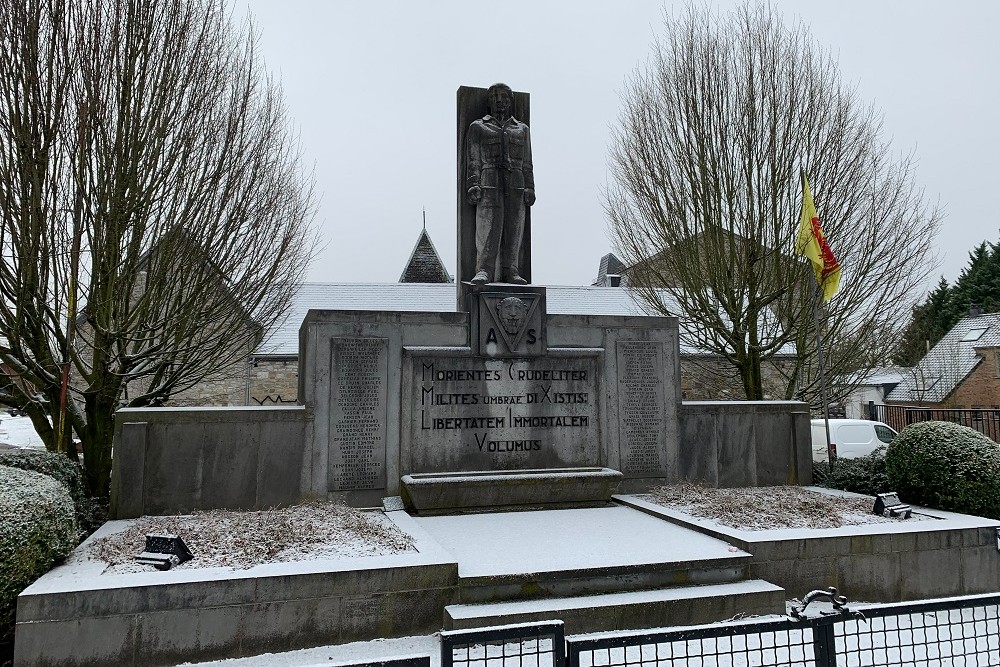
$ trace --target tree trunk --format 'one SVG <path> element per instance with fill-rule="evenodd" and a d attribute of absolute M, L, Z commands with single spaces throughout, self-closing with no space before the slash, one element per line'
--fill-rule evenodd
<path fill-rule="evenodd" d="M 85 406 L 87 422 L 81 434 L 85 463 L 84 472 L 89 494 L 95 497 L 107 498 L 110 494 L 110 483 L 112 443 L 114 432 L 114 417 L 116 402 L 115 397 L 99 394 L 86 395 Z"/>
<path fill-rule="evenodd" d="M 743 363 L 740 364 L 739 370 L 744 389 L 746 400 L 763 400 L 764 396 L 761 371 L 762 360 L 759 351 L 751 349 L 743 358 Z"/>

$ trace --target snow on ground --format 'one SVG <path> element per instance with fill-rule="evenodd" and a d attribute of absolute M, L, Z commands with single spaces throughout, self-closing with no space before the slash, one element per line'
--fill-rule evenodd
<path fill-rule="evenodd" d="M 415 517 L 416 523 L 458 560 L 460 577 L 490 576 L 651 563 L 673 562 L 730 557 L 742 552 L 724 542 L 669 523 L 627 507 L 608 507 L 422 517 Z"/>
<path fill-rule="evenodd" d="M 30 419 L 24 416 L 18 417 L 12 417 L 3 411 L 0 415 L 0 445 L 7 445 L 18 448 L 29 448 L 44 449 L 44 444 L 35 431 Z"/>
<path fill-rule="evenodd" d="M 311 667 L 376 662 L 400 657 L 431 656 L 430 667 L 441 667 L 439 637 L 434 635 L 377 640 L 299 650 L 280 653 L 269 653 L 258 656 L 194 663 L 184 663 L 185 667 Z"/>
<path fill-rule="evenodd" d="M 143 551 L 146 534 L 173 534 L 181 536 L 195 558 L 175 568 L 182 569 L 217 567 L 247 568 L 266 563 L 388 555 L 416 550 L 411 537 L 402 532 L 382 512 L 365 512 L 334 503 L 313 502 L 284 508 L 243 512 L 215 510 L 179 516 L 141 517 L 123 530 L 94 541 L 81 556 L 107 562 L 106 575 L 148 571 L 150 566 L 138 564 L 133 557 Z"/>

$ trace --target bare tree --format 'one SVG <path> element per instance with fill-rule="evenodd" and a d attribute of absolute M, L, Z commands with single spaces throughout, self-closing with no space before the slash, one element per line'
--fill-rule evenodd
<path fill-rule="evenodd" d="M 122 401 L 138 407 L 167 399 L 248 354 L 270 323 L 281 316 L 312 255 L 313 178 L 302 170 L 298 145 L 286 119 L 280 89 L 262 69 L 251 28 L 235 29 L 221 0 L 0 0 L 0 320 L 1 402 L 25 410 L 49 449 L 73 452 L 72 431 L 82 443 L 86 475 L 92 493 L 107 494 L 114 411 Z"/>
<path fill-rule="evenodd" d="M 927 206 L 912 181 L 912 158 L 894 158 L 888 143 L 881 138 L 881 118 L 841 82 L 836 61 L 816 45 L 804 26 L 787 28 L 772 7 L 747 5 L 726 16 L 692 7 L 677 18 L 666 18 L 664 32 L 646 66 L 636 71 L 625 88 L 619 126 L 613 132 L 611 166 L 615 180 L 604 200 L 617 247 L 626 263 L 633 265 L 628 281 L 655 310 L 680 316 L 685 343 L 724 358 L 739 372 L 747 399 L 763 398 L 761 367 L 783 350 L 796 352 L 795 363 L 786 371 L 785 397 L 814 397 L 817 387 L 813 278 L 794 248 L 801 204 L 800 169 L 808 174 L 824 231 L 844 270 L 840 292 L 821 312 L 829 376 L 855 376 L 887 359 L 909 317 L 910 308 L 930 268 L 931 243 L 939 224 L 938 210 Z"/>

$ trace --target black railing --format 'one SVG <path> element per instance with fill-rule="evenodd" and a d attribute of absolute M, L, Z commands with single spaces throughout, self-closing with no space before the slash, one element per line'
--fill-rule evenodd
<path fill-rule="evenodd" d="M 441 633 L 441 645 L 442 667 L 565 667 L 566 646 L 562 621 L 549 621 L 540 623 L 533 623 L 467 630 L 445 631 Z"/>
<path fill-rule="evenodd" d="M 570 638 L 567 642 L 567 667 L 658 667 L 696 665 L 734 666 L 739 665 L 825 667 L 856 665 L 879 667 L 906 665 L 1000 665 L 1000 593 L 943 600 L 848 608 L 842 606 L 816 616 L 753 622 L 729 623 L 645 633 L 621 633 L 595 638 Z"/>
<path fill-rule="evenodd" d="M 864 412 L 869 420 L 884 422 L 898 431 L 913 423 L 928 421 L 945 421 L 960 424 L 974 429 L 995 441 L 1000 443 L 1000 409 L 993 408 L 973 409 L 955 409 L 927 408 L 916 406 L 878 405 L 869 402 Z"/>
<path fill-rule="evenodd" d="M 832 589 L 809 593 L 787 618 L 739 621 L 657 631 L 621 632 L 565 638 L 561 620 L 441 633 L 442 667 L 687 667 L 693 665 L 723 667 L 752 666 L 841 667 L 857 665 L 872 667 L 959 665 L 1000 666 L 1000 593 L 915 602 L 873 605 L 850 605 Z M 824 611 L 806 614 L 808 605 L 817 600 L 830 602 Z"/>

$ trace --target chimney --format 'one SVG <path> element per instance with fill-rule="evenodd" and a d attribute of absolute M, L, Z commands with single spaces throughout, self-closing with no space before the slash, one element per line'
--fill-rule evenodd
<path fill-rule="evenodd" d="M 969 307 L 969 316 L 975 317 L 980 316 L 984 314 L 983 308 L 977 304 L 973 303 Z"/>

